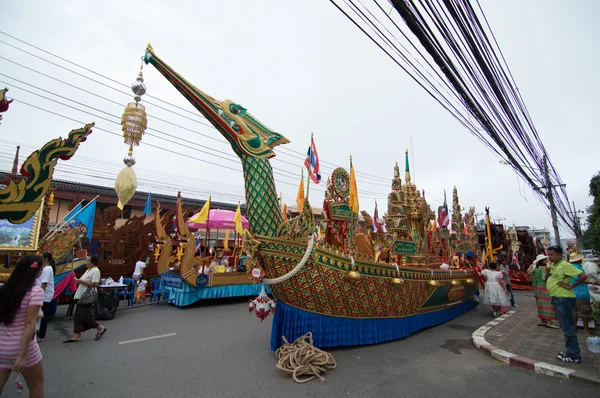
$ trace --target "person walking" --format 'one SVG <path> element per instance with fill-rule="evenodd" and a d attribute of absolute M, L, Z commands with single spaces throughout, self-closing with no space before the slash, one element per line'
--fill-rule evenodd
<path fill-rule="evenodd" d="M 54 290 L 55 263 L 51 253 L 46 252 L 42 254 L 43 263 L 42 261 L 43 268 L 41 275 L 37 280 L 37 285 L 44 290 L 44 302 L 42 307 L 43 317 L 40 322 L 40 326 L 37 335 L 38 342 L 43 342 L 46 336 L 48 319 L 51 303 L 53 299 Z"/>
<path fill-rule="evenodd" d="M 107 328 L 97 323 L 94 318 L 95 303 L 89 303 L 77 302 L 77 305 L 74 318 L 74 335 L 69 339 L 62 342 L 65 343 L 73 343 L 80 342 L 81 338 L 81 334 L 87 330 L 96 328 L 97 332 L 95 340 L 99 340 L 106 332 Z M 74 296 L 74 300 L 81 300 L 89 288 L 95 289 L 99 284 L 101 277 L 101 273 L 97 266 L 98 262 L 98 258 L 94 255 L 89 255 L 86 260 L 86 264 L 87 270 L 80 279 L 74 279 L 79 286 Z"/>
<path fill-rule="evenodd" d="M 505 257 L 501 260 L 501 263 L 499 267 L 500 271 L 502 272 L 504 276 L 504 280 L 506 287 L 506 289 L 510 295 L 510 302 L 512 307 L 518 307 L 515 303 L 514 296 L 510 279 L 510 268 Z"/>
<path fill-rule="evenodd" d="M 22 373 L 30 392 L 30 397 L 39 398 L 44 397 L 44 379 L 42 355 L 35 337 L 35 330 L 37 318 L 44 301 L 44 292 L 41 287 L 35 286 L 36 280 L 42 273 L 42 257 L 34 255 L 28 255 L 19 259 L 9 279 L 0 289 L 0 395 L 12 371 Z"/>
<path fill-rule="evenodd" d="M 543 254 L 539 254 L 527 271 L 532 275 L 532 284 L 534 288 L 538 315 L 538 325 L 550 328 L 558 329 L 557 321 L 558 321 L 556 310 L 552 304 L 552 299 L 546 287 L 546 273 L 550 271 L 546 265 L 548 260 L 547 256 Z"/>
<path fill-rule="evenodd" d="M 489 265 L 489 269 L 484 269 L 481 273 L 486 279 L 485 288 L 484 303 L 492 305 L 493 311 L 493 316 L 496 317 L 502 315 L 502 307 L 508 307 L 509 301 L 509 297 L 508 292 L 504 289 L 500 283 L 503 279 L 503 275 L 502 272 L 498 271 L 498 264 L 492 261 Z"/>
<path fill-rule="evenodd" d="M 573 316 L 576 305 L 576 296 L 573 289 L 580 284 L 586 279 L 586 275 L 574 266 L 563 259 L 563 248 L 557 246 L 550 246 L 547 250 L 551 264 L 550 271 L 547 275 L 546 285 L 549 293 L 552 298 L 552 304 L 556 309 L 561 330 L 564 335 L 566 352 L 559 352 L 556 358 L 564 362 L 575 363 L 580 363 L 581 359 L 580 349 L 576 333 L 576 327 Z M 575 282 L 571 283 L 572 278 L 576 278 Z"/>

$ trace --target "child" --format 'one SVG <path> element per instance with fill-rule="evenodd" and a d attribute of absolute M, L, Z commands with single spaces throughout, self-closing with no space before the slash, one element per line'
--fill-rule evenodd
<path fill-rule="evenodd" d="M 137 283 L 136 298 L 136 304 L 139 304 L 141 298 L 143 300 L 143 304 L 145 304 L 146 290 L 147 282 L 144 278 L 144 275 L 140 275 L 139 280 Z"/>

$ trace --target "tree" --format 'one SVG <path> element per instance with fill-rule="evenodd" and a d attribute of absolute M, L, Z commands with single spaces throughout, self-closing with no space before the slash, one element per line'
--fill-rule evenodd
<path fill-rule="evenodd" d="M 588 214 L 587 220 L 588 226 L 587 230 L 583 233 L 583 239 L 584 247 L 590 249 L 600 250 L 600 171 L 590 180 L 589 189 L 589 195 L 594 198 L 592 205 L 586 209 Z"/>

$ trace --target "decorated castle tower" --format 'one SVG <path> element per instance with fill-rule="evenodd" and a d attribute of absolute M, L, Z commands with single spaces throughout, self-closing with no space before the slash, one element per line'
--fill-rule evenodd
<path fill-rule="evenodd" d="M 453 208 L 451 224 L 450 245 L 453 257 L 452 266 L 456 266 L 460 265 L 456 261 L 457 257 L 460 258 L 465 252 L 469 251 L 467 239 L 468 233 L 465 228 L 465 224 L 460 205 L 456 185 L 453 190 Z"/>
<path fill-rule="evenodd" d="M 399 256 L 399 262 L 403 265 L 416 267 L 425 265 L 425 258 L 422 254 L 426 227 L 431 215 L 431 210 L 411 180 L 408 155 L 408 149 L 405 153 L 405 184 L 402 185 L 398 163 L 396 163 L 392 185 L 392 191 L 388 197 L 388 211 L 384 218 L 392 251 Z"/>

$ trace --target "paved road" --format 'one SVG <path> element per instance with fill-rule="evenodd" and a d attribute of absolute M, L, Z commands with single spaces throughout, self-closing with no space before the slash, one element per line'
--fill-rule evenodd
<path fill-rule="evenodd" d="M 270 318 L 261 323 L 253 314 L 248 314 L 247 301 L 232 301 L 220 301 L 187 309 L 181 309 L 165 305 L 130 310 L 105 323 L 109 330 L 101 341 L 93 341 L 94 333 L 88 330 L 81 343 L 61 344 L 70 334 L 73 323 L 61 320 L 51 323 L 47 340 L 41 344 L 45 364 L 47 397 L 54 397 L 210 397 L 361 397 L 435 397 L 439 396 L 468 397 L 501 397 L 525 394 L 529 397 L 567 396 L 590 397 L 597 394 L 595 387 L 538 375 L 516 368 L 504 366 L 475 349 L 471 342 L 471 332 L 491 319 L 491 310 L 481 307 L 451 322 L 425 330 L 401 340 L 380 345 L 330 350 L 338 363 L 338 368 L 327 373 L 325 384 L 314 381 L 307 384 L 297 384 L 276 369 L 274 354 L 269 350 Z M 159 339 L 123 344 L 119 342 L 172 333 L 177 335 Z M 14 387 L 11 382 L 5 390 L 6 396 L 14 395 Z"/>

